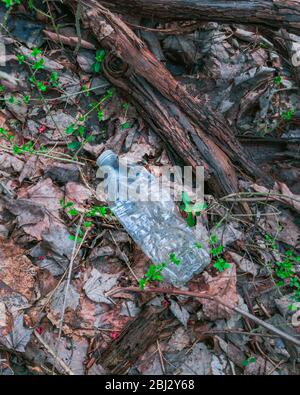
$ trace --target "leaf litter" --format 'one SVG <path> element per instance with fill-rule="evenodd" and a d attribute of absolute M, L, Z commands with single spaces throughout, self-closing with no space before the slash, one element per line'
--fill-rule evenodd
<path fill-rule="evenodd" d="M 277 287 L 276 262 L 286 262 L 286 251 L 299 252 L 299 191 L 297 177 L 297 146 L 291 136 L 300 138 L 298 116 L 288 110 L 299 100 L 294 81 L 272 39 L 254 31 L 252 27 L 206 22 L 191 33 L 179 35 L 141 32 L 144 41 L 166 65 L 177 81 L 224 115 L 228 122 L 237 128 L 238 135 L 257 162 L 272 171 L 280 167 L 279 178 L 272 189 L 240 179 L 242 195 L 227 199 L 249 199 L 254 221 L 249 225 L 245 219 L 226 207 L 225 202 L 212 195 L 205 196 L 208 207 L 196 220 L 195 235 L 208 249 L 212 234 L 222 246 L 222 253 L 231 266 L 220 272 L 211 264 L 204 273 L 196 276 L 182 291 L 206 292 L 210 299 L 183 295 L 158 297 L 148 294 L 120 291 L 116 297 L 108 295 L 113 290 L 137 285 L 135 276 L 141 279 L 151 263 L 111 215 L 91 214 L 93 207 L 103 206 L 106 202 L 95 199 L 94 192 L 97 186 L 95 160 L 104 149 L 112 149 L 124 159 L 142 164 L 155 173 L 160 171 L 155 167 L 176 164 L 176 155 L 142 118 L 137 109 L 118 90 L 87 118 L 86 129 L 75 136 L 74 125 L 112 87 L 100 69 L 95 73 L 96 40 L 83 28 L 84 45 L 91 49 L 80 49 L 75 58 L 69 50 L 57 51 L 60 47 L 50 33 L 47 43 L 41 33 L 44 28 L 53 33 L 49 21 L 29 22 L 30 11 L 24 6 L 21 13 L 8 17 L 12 25 L 11 36 L 4 34 L 7 45 L 7 64 L 0 67 L 0 93 L 3 104 L 0 111 L 0 128 L 12 134 L 17 148 L 33 140 L 35 152 L 13 150 L 10 140 L 1 133 L 0 164 L 0 228 L 2 236 L 0 242 L 0 357 L 5 350 L 22 354 L 28 370 L 48 375 L 54 365 L 57 373 L 66 374 L 64 363 L 73 374 L 103 374 L 107 371 L 94 361 L 94 350 L 101 354 L 117 340 L 133 320 L 138 318 L 146 306 L 167 306 L 167 317 L 169 324 L 154 343 L 132 363 L 128 372 L 142 374 L 230 375 L 287 374 L 299 370 L 299 349 L 260 328 L 243 316 L 216 302 L 215 297 L 230 307 L 237 307 L 275 325 L 294 336 L 300 333 L 289 281 Z M 16 54 L 23 55 L 32 66 L 36 61 L 31 55 L 34 48 L 41 49 L 42 73 L 55 73 L 52 77 L 52 88 L 43 74 L 46 90 L 42 100 L 35 88 L 29 81 L 30 71 L 23 61 L 16 62 Z M 84 226 L 75 242 L 78 219 L 82 214 Z M 67 271 L 73 258 L 74 264 L 70 283 L 67 288 Z M 293 265 L 293 278 L 299 278 L 300 263 Z M 74 211 L 71 215 L 62 205 L 69 203 Z M 58 8 L 51 5 L 51 10 L 57 18 Z M 70 151 L 69 144 L 78 147 L 78 152 Z M 272 135 L 281 144 L 267 140 Z M 169 28 L 169 23 L 162 23 L 160 28 Z M 40 335 L 45 344 L 38 340 L 35 331 Z M 278 83 L 286 88 L 280 90 L 275 87 Z M 46 157 L 43 146 L 50 150 Z M 64 133 L 71 126 L 72 134 Z M 278 251 L 271 247 L 278 242 Z M 292 42 L 298 36 L 289 35 Z M 55 355 L 62 363 L 55 363 Z M 291 119 L 284 123 L 284 117 Z"/>

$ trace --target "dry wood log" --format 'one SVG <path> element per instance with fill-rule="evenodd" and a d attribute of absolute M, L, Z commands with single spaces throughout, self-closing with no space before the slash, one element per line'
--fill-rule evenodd
<path fill-rule="evenodd" d="M 232 23 L 253 24 L 278 28 L 284 28 L 296 34 L 300 33 L 300 4 L 299 0 L 243 0 L 236 1 L 224 0 L 105 0 L 100 3 L 109 8 L 112 12 L 129 13 L 136 15 L 147 17 L 155 17 L 170 20 L 193 20 L 214 21 L 224 23 Z"/>
<path fill-rule="evenodd" d="M 103 68 L 107 78 L 116 86 L 122 89 L 138 108 L 142 117 L 184 161 L 188 165 L 195 167 L 201 165 L 205 167 L 208 178 L 208 186 L 217 195 L 231 194 L 238 190 L 238 184 L 237 169 L 255 178 L 260 172 L 250 159 L 234 136 L 233 127 L 229 127 L 223 118 L 215 113 L 200 100 L 193 97 L 175 80 L 169 72 L 152 54 L 145 45 L 120 18 L 113 14 L 95 0 L 85 0 L 82 6 L 81 18 L 85 26 L 91 29 L 103 47 L 109 48 L 110 52 L 106 57 Z M 75 13 L 77 0 L 66 0 Z"/>
<path fill-rule="evenodd" d="M 165 314 L 167 315 L 166 308 L 151 306 L 146 306 L 136 318 L 127 325 L 116 340 L 110 344 L 97 361 L 112 374 L 125 374 L 132 365 L 137 359 L 141 355 L 147 350 L 147 348 L 157 340 L 161 332 L 170 321 Z"/>

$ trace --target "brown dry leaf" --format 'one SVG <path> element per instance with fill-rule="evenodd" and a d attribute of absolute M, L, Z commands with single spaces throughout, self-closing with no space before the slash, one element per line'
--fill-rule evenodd
<path fill-rule="evenodd" d="M 263 217 L 259 220 L 259 225 L 269 234 L 276 237 L 276 239 L 294 247 L 294 248 L 298 248 L 300 244 L 300 235 L 299 228 L 296 223 L 294 215 L 287 210 L 282 209 L 280 216 L 270 215 Z M 272 212 L 272 209 L 267 209 L 267 212 Z"/>
<path fill-rule="evenodd" d="M 50 178 L 39 181 L 37 184 L 29 188 L 20 188 L 18 194 L 18 198 L 29 199 L 33 202 L 39 205 L 48 209 L 49 211 L 54 212 L 58 211 L 61 207 L 60 206 L 60 201 L 63 197 L 63 195 L 59 188 L 55 186 Z"/>
<path fill-rule="evenodd" d="M 212 277 L 208 274 L 204 273 L 206 283 L 208 287 L 206 294 L 211 297 L 215 297 L 219 299 L 223 302 L 230 306 L 235 307 L 238 301 L 236 286 L 237 277 L 236 276 L 236 269 L 235 265 L 231 263 L 231 267 L 218 274 L 216 277 Z M 232 312 L 231 310 L 212 300 L 201 298 L 199 298 L 200 302 L 202 303 L 204 315 L 210 320 L 214 321 L 215 320 L 225 318 L 229 318 Z"/>
<path fill-rule="evenodd" d="M 72 201 L 75 205 L 76 208 L 80 207 L 82 204 L 92 196 L 92 193 L 88 188 L 81 184 L 73 182 L 68 182 L 66 186 L 66 195 L 65 200 L 68 201 Z"/>
<path fill-rule="evenodd" d="M 1 153 L 0 156 L 0 169 L 5 171 L 9 171 L 20 172 L 22 171 L 24 165 L 23 161 L 17 158 L 16 156 L 8 154 L 9 153 Z"/>
<path fill-rule="evenodd" d="M 0 237 L 0 277 L 2 282 L 16 292 L 26 297 L 28 301 L 32 301 L 34 297 L 35 277 L 38 270 L 24 254 L 23 256 L 23 250 L 16 246 L 12 241 Z"/>
<path fill-rule="evenodd" d="M 133 318 L 122 316 L 120 314 L 119 307 L 110 310 L 103 314 L 99 317 L 99 321 L 97 323 L 98 328 L 105 328 L 110 329 L 114 331 L 120 332 L 125 326 L 127 322 L 133 319 Z"/>
<path fill-rule="evenodd" d="M 11 330 L 12 328 L 12 322 L 11 318 L 8 313 L 6 306 L 4 302 L 0 302 L 0 337 L 6 336 Z"/>
<path fill-rule="evenodd" d="M 5 115 L 3 110 L 1 110 L 0 113 L 0 127 L 2 128 L 6 128 L 6 122 L 7 116 Z"/>

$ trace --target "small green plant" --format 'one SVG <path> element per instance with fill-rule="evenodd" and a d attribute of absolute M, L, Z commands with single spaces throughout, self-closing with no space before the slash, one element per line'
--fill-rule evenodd
<path fill-rule="evenodd" d="M 86 142 L 90 142 L 93 138 L 93 136 L 88 136 L 84 125 L 76 126 L 76 124 L 71 124 L 65 129 L 65 133 L 68 135 L 73 135 L 73 136 L 81 139 L 81 141 L 77 141 L 77 140 L 71 142 L 67 145 L 68 149 L 73 150 L 79 150 Z"/>
<path fill-rule="evenodd" d="M 25 60 L 25 56 L 20 54 L 17 54 L 16 57 L 18 61 L 19 64 L 23 64 Z"/>
<path fill-rule="evenodd" d="M 219 272 L 223 272 L 226 269 L 230 268 L 230 264 L 226 262 L 226 260 L 220 256 L 223 250 L 223 246 L 222 245 L 218 243 L 217 236 L 214 234 L 212 234 L 209 241 L 210 249 L 210 254 L 213 260 L 213 267 L 219 271 Z"/>
<path fill-rule="evenodd" d="M 143 278 L 140 278 L 138 281 L 140 288 L 143 289 L 149 283 L 153 281 L 159 281 L 159 282 L 163 281 L 162 270 L 169 264 L 173 264 L 177 266 L 182 262 L 177 258 L 175 253 L 171 253 L 169 256 L 169 262 L 168 264 L 164 262 L 161 263 L 156 265 L 152 264 L 150 265 Z"/>
<path fill-rule="evenodd" d="M 205 203 L 197 202 L 195 204 L 191 204 L 190 200 L 187 193 L 183 191 L 182 196 L 182 202 L 180 205 L 180 209 L 184 212 L 186 213 L 186 221 L 189 226 L 192 227 L 196 224 L 196 219 L 195 217 L 200 215 L 201 211 L 208 207 Z"/>
<path fill-rule="evenodd" d="M 88 86 L 85 84 L 84 83 L 81 87 L 81 89 L 85 96 L 88 97 L 90 94 Z"/>
<path fill-rule="evenodd" d="M 280 280 L 275 285 L 280 286 L 288 285 L 292 288 L 293 292 L 292 299 L 297 302 L 300 302 L 300 284 L 298 276 L 295 273 L 295 265 L 300 263 L 300 256 L 295 256 L 291 249 L 285 252 L 283 260 L 275 262 L 275 266 L 274 270 L 276 275 Z"/>
<path fill-rule="evenodd" d="M 110 213 L 110 211 L 108 207 L 104 206 L 94 206 L 89 210 L 85 213 L 86 218 L 87 217 L 95 217 L 97 216 L 104 217 Z"/>
<path fill-rule="evenodd" d="M 291 108 L 291 109 L 288 110 L 281 113 L 280 115 L 282 120 L 287 121 L 291 121 L 295 113 L 295 110 Z"/>
<path fill-rule="evenodd" d="M 230 268 L 230 264 L 228 264 L 225 260 L 225 259 L 219 257 L 214 263 L 213 266 L 215 268 L 220 272 L 222 272 L 226 269 Z"/>
<path fill-rule="evenodd" d="M 20 5 L 21 4 L 21 0 L 1 0 L 2 4 L 3 2 L 6 8 L 14 7 L 12 6 L 16 5 Z"/>
<path fill-rule="evenodd" d="M 60 84 L 58 74 L 57 72 L 53 72 L 50 74 L 49 81 L 49 82 L 54 88 L 59 86 Z"/>
<path fill-rule="evenodd" d="M 284 252 L 283 257 L 280 261 L 277 261 L 273 264 L 275 275 L 279 279 L 276 283 L 277 287 L 288 286 L 294 291 L 290 299 L 295 302 L 300 302 L 300 282 L 298 277 L 295 271 L 295 265 L 298 265 L 300 262 L 300 256 L 295 255 L 292 250 L 288 250 Z M 278 250 L 276 243 L 275 244 L 276 239 L 268 234 L 265 235 L 266 245 L 273 250 Z M 289 305 L 290 310 L 294 309 L 293 305 Z"/>
<path fill-rule="evenodd" d="M 195 242 L 194 245 L 195 248 L 199 249 L 203 248 L 203 245 L 201 243 L 197 242 Z"/>
<path fill-rule="evenodd" d="M 98 216 L 103 217 L 109 213 L 109 209 L 108 207 L 100 206 L 93 206 L 90 208 L 85 212 L 83 214 L 87 219 Z M 87 220 L 83 222 L 82 227 L 79 231 L 77 239 L 76 239 L 75 235 L 70 234 L 69 239 L 75 241 L 79 243 L 83 240 L 84 232 L 85 232 L 90 229 L 93 225 L 92 219 L 91 221 Z M 74 206 L 73 202 L 69 201 L 66 202 L 64 198 L 59 201 L 59 202 L 62 209 L 66 211 L 66 212 L 69 216 L 74 217 L 78 215 L 79 213 L 75 207 Z"/>
<path fill-rule="evenodd" d="M 96 53 L 95 57 L 95 61 L 92 67 L 94 72 L 97 73 L 99 73 L 101 69 L 101 65 L 104 59 L 106 53 L 105 50 L 101 49 L 102 50 L 97 50 Z"/>
<path fill-rule="evenodd" d="M 35 61 L 32 66 L 32 69 L 37 71 L 38 70 L 43 69 L 44 67 L 44 59 L 41 58 L 41 59 Z"/>
<path fill-rule="evenodd" d="M 274 250 L 277 249 L 276 243 L 276 239 L 271 237 L 268 233 L 266 234 L 265 235 L 265 239 L 266 245 Z"/>
<path fill-rule="evenodd" d="M 276 86 L 279 86 L 281 84 L 282 80 L 281 76 L 277 75 L 279 76 L 275 76 L 273 80 L 273 81 Z"/>
<path fill-rule="evenodd" d="M 29 103 L 30 97 L 27 95 L 23 95 L 22 99 L 23 99 L 24 104 L 28 104 Z"/>
<path fill-rule="evenodd" d="M 36 57 L 41 54 L 41 50 L 35 47 L 32 49 L 30 56 L 31 55 L 32 57 Z"/>
<path fill-rule="evenodd" d="M 257 362 L 256 361 L 256 359 L 252 356 L 251 356 L 248 358 L 243 360 L 242 363 L 241 363 L 243 367 L 247 367 L 249 364 Z"/>

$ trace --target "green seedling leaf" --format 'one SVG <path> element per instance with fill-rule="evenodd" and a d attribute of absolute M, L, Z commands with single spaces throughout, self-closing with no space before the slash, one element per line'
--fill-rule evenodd
<path fill-rule="evenodd" d="M 35 47 L 34 49 L 33 47 L 31 54 L 30 55 L 34 57 L 35 57 L 40 54 L 41 54 L 41 50 L 39 50 L 39 49 Z"/>
<path fill-rule="evenodd" d="M 77 210 L 73 208 L 74 209 L 70 209 L 68 212 L 69 215 L 74 216 L 78 214 L 78 211 Z"/>
<path fill-rule="evenodd" d="M 70 143 L 67 146 L 67 148 L 70 150 L 77 150 L 81 147 L 81 143 L 77 141 L 74 141 Z"/>

